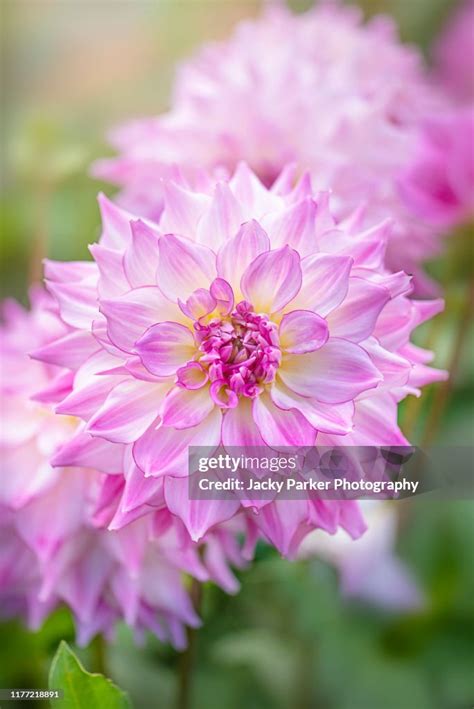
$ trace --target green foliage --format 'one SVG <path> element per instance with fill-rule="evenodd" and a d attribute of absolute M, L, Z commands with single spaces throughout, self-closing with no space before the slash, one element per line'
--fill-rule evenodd
<path fill-rule="evenodd" d="M 102 709 L 130 709 L 131 706 L 127 695 L 102 674 L 93 674 L 86 671 L 65 641 L 61 642 L 52 663 L 49 675 L 49 690 L 63 690 L 64 694 L 63 698 L 50 700 L 52 707 L 56 709 L 92 709 L 96 707 Z"/>

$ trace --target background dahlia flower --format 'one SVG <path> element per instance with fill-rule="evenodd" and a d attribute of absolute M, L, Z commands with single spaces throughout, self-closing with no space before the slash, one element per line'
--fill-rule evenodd
<path fill-rule="evenodd" d="M 177 164 L 191 177 L 201 168 L 234 170 L 239 160 L 245 160 L 267 186 L 271 184 L 287 162 L 294 161 L 300 170 L 310 169 L 316 189 L 334 189 L 333 210 L 338 217 L 345 216 L 362 202 L 367 202 L 366 225 L 373 225 L 389 213 L 397 219 L 388 244 L 388 263 L 392 269 L 415 273 L 416 264 L 437 252 L 437 239 L 432 227 L 427 227 L 408 210 L 398 193 L 396 177 L 413 151 L 421 118 L 443 104 L 430 84 L 420 52 L 399 42 L 392 19 L 380 16 L 364 24 L 359 9 L 334 3 L 322 4 L 299 16 L 280 6 L 270 8 L 259 20 L 242 22 L 228 41 L 206 45 L 193 59 L 181 66 L 174 87 L 171 110 L 161 116 L 138 120 L 113 130 L 110 141 L 119 152 L 118 157 L 97 162 L 93 173 L 121 187 L 120 202 L 133 211 L 156 219 L 162 207 L 160 179 L 172 175 Z M 419 285 L 426 288 L 428 283 L 419 277 Z"/>
<path fill-rule="evenodd" d="M 410 569 L 396 553 L 397 527 L 399 523 L 399 517 L 393 505 L 382 502 L 366 500 L 360 503 L 368 526 L 367 532 L 356 540 L 350 540 L 339 531 L 334 537 L 313 533 L 304 540 L 299 553 L 299 558 L 320 558 L 333 565 L 338 572 L 340 580 L 340 589 L 343 596 L 391 611 L 408 610 L 412 611 L 421 609 L 426 602 L 422 591 Z"/>
<path fill-rule="evenodd" d="M 447 115 L 441 116 L 434 116 L 425 121 L 416 153 L 411 163 L 400 179 L 400 187 L 401 193 L 410 209 L 425 221 L 446 229 L 470 221 L 474 215 L 474 104 L 469 108 L 460 108 Z"/>
<path fill-rule="evenodd" d="M 473 69 L 474 59 L 473 37 L 474 33 L 474 0 L 463 0 L 455 9 L 434 46 L 433 57 L 437 81 L 441 81 L 448 92 L 458 101 L 465 104 L 474 101 L 474 73 Z"/>
<path fill-rule="evenodd" d="M 124 473 L 114 526 L 119 528 L 132 518 L 165 508 L 182 521 L 194 542 L 235 516 L 244 525 L 249 545 L 260 534 L 286 555 L 293 556 L 306 533 L 318 527 L 333 534 L 340 525 L 356 538 L 365 527 L 356 504 L 350 501 L 309 500 L 190 500 L 188 490 L 188 446 L 257 446 L 273 452 L 287 446 L 340 445 L 403 445 L 407 443 L 397 424 L 397 402 L 427 383 L 444 377 L 444 373 L 426 366 L 432 355 L 409 343 L 412 329 L 442 309 L 442 301 L 417 301 L 408 297 L 412 287 L 406 273 L 387 273 L 383 267 L 384 248 L 392 227 L 386 221 L 368 231 L 360 227 L 361 210 L 338 224 L 329 210 L 329 193 L 314 193 L 307 174 L 292 188 L 291 171 L 284 171 L 269 190 L 244 163 L 239 166 L 231 179 L 195 191 L 184 182 L 164 182 L 164 207 L 159 224 L 136 218 L 102 197 L 103 234 L 99 243 L 90 247 L 94 263 L 46 263 L 47 284 L 70 331 L 34 353 L 37 358 L 69 368 L 74 378 L 72 389 L 56 408 L 60 414 L 82 418 L 86 425 L 58 451 L 53 464 L 77 466 L 83 459 L 102 470 L 111 450 L 123 461 L 110 471 Z"/>
<path fill-rule="evenodd" d="M 199 621 L 183 582 L 183 570 L 201 581 L 213 578 L 229 592 L 237 590 L 237 581 L 228 567 L 228 559 L 239 566 L 245 562 L 235 540 L 235 531 L 223 528 L 204 545 L 202 560 L 180 521 L 165 510 L 147 519 L 132 521 L 120 532 L 103 529 L 114 517 L 114 498 L 123 483 L 121 450 L 96 438 L 87 455 L 79 456 L 75 468 L 52 467 L 49 462 L 63 442 L 79 434 L 80 419 L 54 414 L 53 405 L 70 391 L 73 377 L 70 370 L 30 359 L 27 353 L 59 337 L 70 341 L 72 357 L 77 342 L 76 356 L 80 356 L 80 347 L 74 330 L 59 319 L 53 299 L 38 288 L 31 292 L 31 313 L 12 300 L 5 302 L 3 308 L 4 323 L 1 330 L 2 369 L 1 374 L 2 413 L 0 451 L 0 603 L 3 616 L 20 615 L 35 629 L 58 604 L 65 603 L 74 614 L 79 644 L 85 644 L 98 632 L 110 636 L 117 620 L 123 620 L 134 629 L 137 637 L 147 629 L 181 649 L 186 643 L 185 625 L 198 626 Z"/>

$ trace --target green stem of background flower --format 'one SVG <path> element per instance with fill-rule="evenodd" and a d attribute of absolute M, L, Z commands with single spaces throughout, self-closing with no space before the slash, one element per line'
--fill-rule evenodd
<path fill-rule="evenodd" d="M 194 674 L 197 637 L 197 630 L 194 628 L 188 628 L 187 635 L 188 643 L 186 649 L 181 653 L 178 671 L 178 684 L 176 709 L 190 709 L 191 705 L 192 688 L 193 672 Z M 195 609 L 199 615 L 202 599 L 202 584 L 195 579 L 192 579 L 190 591 L 190 595 Z"/>

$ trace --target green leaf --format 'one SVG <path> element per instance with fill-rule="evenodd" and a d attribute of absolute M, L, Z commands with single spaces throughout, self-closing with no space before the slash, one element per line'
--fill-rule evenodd
<path fill-rule="evenodd" d="M 93 674 L 86 671 L 66 642 L 61 641 L 51 666 L 49 676 L 49 690 L 63 690 L 64 694 L 63 699 L 51 699 L 51 706 L 55 709 L 91 709 L 96 706 L 105 709 L 130 709 L 131 705 L 127 695 L 107 678 L 100 674 Z"/>

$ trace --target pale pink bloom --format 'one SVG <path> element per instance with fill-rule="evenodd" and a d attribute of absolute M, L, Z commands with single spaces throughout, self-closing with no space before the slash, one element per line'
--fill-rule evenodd
<path fill-rule="evenodd" d="M 27 353 L 33 349 L 46 348 L 58 337 L 67 344 L 67 362 L 79 366 L 86 336 L 60 321 L 53 298 L 38 289 L 31 292 L 32 309 L 30 313 L 13 301 L 7 301 L 3 306 L 4 322 L 1 331 L 1 394 L 2 398 L 0 492 L 0 601 L 3 615 L 22 615 L 30 627 L 36 628 L 58 604 L 63 603 L 70 607 L 76 622 L 78 642 L 85 645 L 98 631 L 110 636 L 118 620 L 125 620 L 135 631 L 138 638 L 148 629 L 179 647 L 186 645 L 185 625 L 197 626 L 199 621 L 183 584 L 183 570 L 202 581 L 213 578 L 229 592 L 237 591 L 238 584 L 229 567 L 229 562 L 242 567 L 244 559 L 235 539 L 235 529 L 225 527 L 209 537 L 204 546 L 202 561 L 183 524 L 164 509 L 144 518 L 130 521 L 124 530 L 108 531 L 102 527 L 113 518 L 116 493 L 123 486 L 122 449 L 97 438 L 93 441 L 87 455 L 80 457 L 75 468 L 51 467 L 49 462 L 64 442 L 81 435 L 80 419 L 55 414 L 52 405 L 70 392 L 73 379 L 72 370 L 30 359 Z M 75 270 L 81 274 L 82 264 L 71 264 Z"/>
<path fill-rule="evenodd" d="M 441 116 L 434 116 L 424 123 L 417 151 L 411 164 L 400 179 L 400 191 L 410 209 L 425 221 L 444 228 L 455 226 L 470 221 L 474 215 L 474 106 L 470 108 L 461 108 L 447 115 Z"/>
<path fill-rule="evenodd" d="M 119 202 L 136 213 L 157 219 L 162 206 L 161 179 L 172 177 L 177 165 L 192 179 L 199 168 L 234 170 L 239 160 L 245 160 L 267 186 L 271 184 L 287 162 L 294 161 L 300 170 L 310 169 L 316 188 L 334 190 L 333 210 L 340 217 L 348 214 L 363 201 L 367 202 L 366 223 L 372 225 L 389 214 L 397 219 L 388 244 L 389 266 L 413 273 L 419 263 L 437 252 L 437 236 L 410 213 L 399 196 L 395 180 L 414 148 L 421 118 L 443 103 L 431 86 L 419 51 L 401 44 L 390 17 L 377 17 L 364 24 L 358 8 L 324 3 L 303 14 L 295 15 L 283 7 L 271 7 L 259 20 L 242 22 L 228 40 L 207 45 L 190 61 L 181 66 L 174 87 L 171 111 L 161 116 L 137 120 L 114 130 L 110 140 L 119 153 L 118 157 L 100 161 L 94 167 L 95 174 L 122 187 Z"/>
<path fill-rule="evenodd" d="M 434 65 L 437 79 L 443 83 L 445 88 L 451 95 L 462 103 L 471 103 L 474 99 L 474 0 L 463 0 L 455 9 L 446 24 L 439 38 L 435 44 L 433 53 Z"/>
<path fill-rule="evenodd" d="M 328 193 L 314 193 L 308 174 L 293 188 L 288 169 L 267 190 L 245 164 L 240 165 L 229 182 L 219 180 L 211 191 L 195 191 L 184 183 L 164 182 L 164 208 L 159 224 L 139 220 L 102 197 L 103 235 L 91 249 L 95 264 L 46 263 L 47 286 L 58 302 L 61 316 L 73 332 L 35 353 L 38 358 L 63 365 L 75 373 L 73 389 L 57 407 L 57 412 L 82 418 L 87 426 L 60 450 L 54 464 L 75 465 L 86 459 L 103 471 L 107 458 L 95 449 L 104 441 L 122 453 L 125 482 L 114 525 L 126 524 L 128 515 L 146 514 L 156 499 L 182 520 L 194 542 L 237 514 L 251 540 L 260 533 L 286 555 L 294 555 L 304 535 L 318 526 L 333 534 L 340 525 L 355 537 L 365 529 L 356 503 L 321 500 L 282 501 L 188 500 L 188 446 L 259 446 L 277 450 L 286 446 L 339 445 L 407 444 L 396 422 L 398 401 L 445 374 L 426 366 L 432 355 L 409 342 L 412 329 L 441 310 L 442 301 L 412 301 L 410 278 L 403 273 L 389 274 L 383 268 L 384 249 L 392 226 L 386 221 L 367 231 L 360 227 L 361 209 L 344 222 L 337 223 L 330 212 Z"/>
<path fill-rule="evenodd" d="M 373 501 L 366 501 L 361 504 L 368 527 L 367 531 L 360 539 L 352 540 L 340 531 L 333 538 L 313 533 L 306 538 L 301 547 L 299 558 L 321 558 L 333 565 L 339 573 L 341 593 L 348 598 L 358 599 L 373 605 L 392 611 L 418 610 L 422 607 L 425 600 L 421 589 L 410 569 L 397 555 L 395 549 L 398 517 L 393 504 Z"/>

